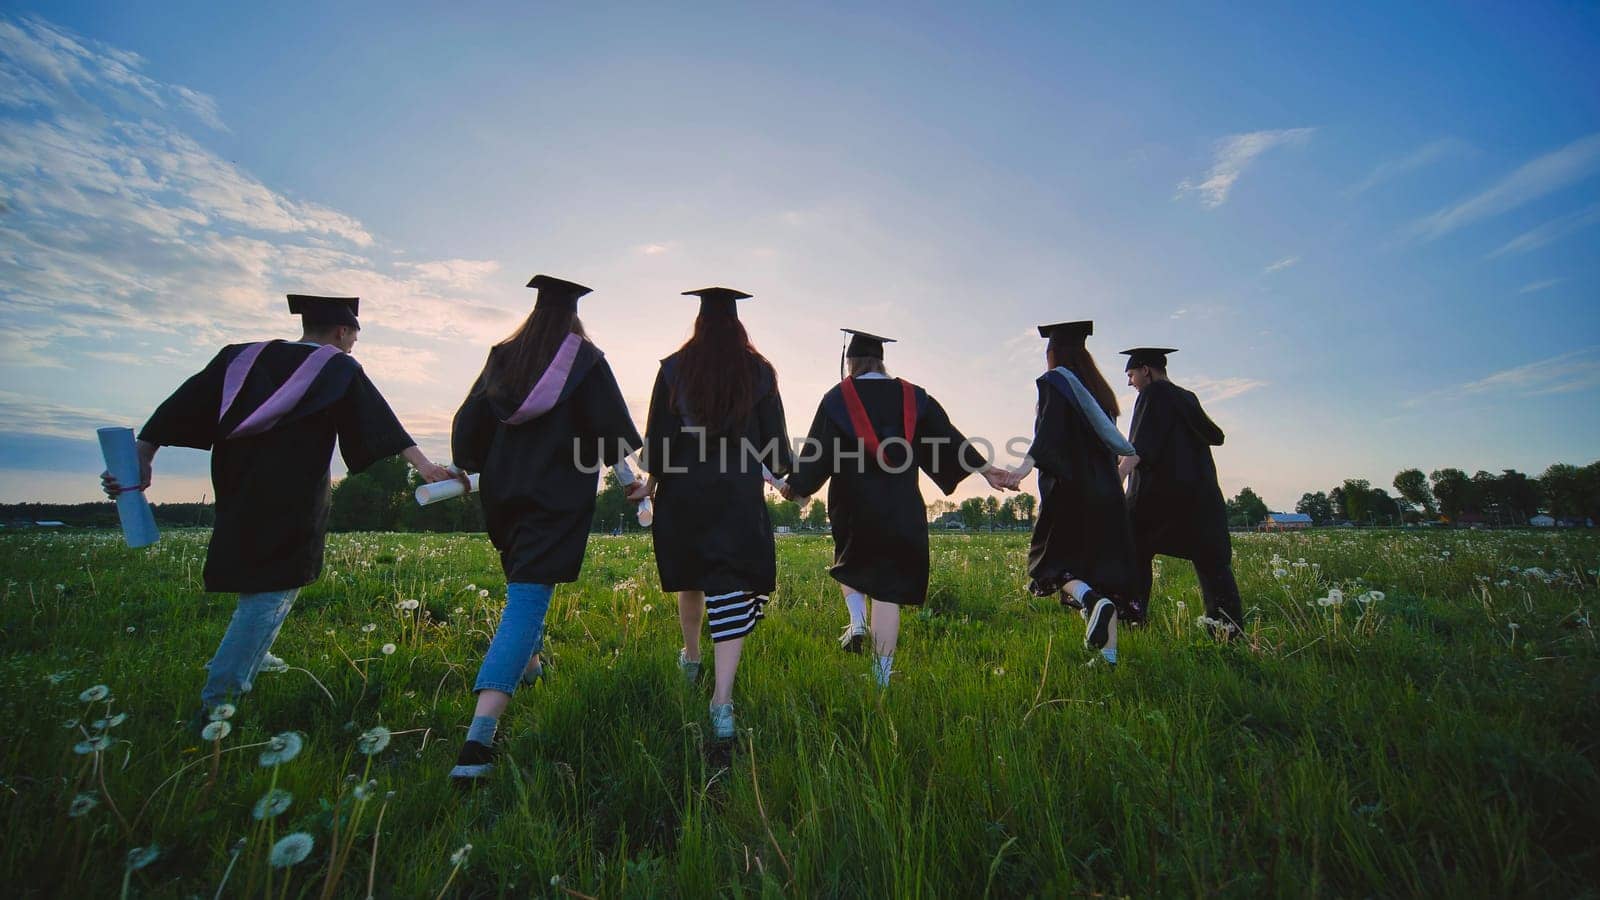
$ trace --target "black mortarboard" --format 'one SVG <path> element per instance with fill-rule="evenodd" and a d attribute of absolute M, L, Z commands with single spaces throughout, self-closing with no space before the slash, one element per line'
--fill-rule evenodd
<path fill-rule="evenodd" d="M 1093 334 L 1093 320 L 1084 320 L 1038 326 L 1039 337 L 1082 345 L 1087 337 Z"/>
<path fill-rule="evenodd" d="M 302 316 L 303 325 L 308 327 L 325 326 L 346 326 L 360 328 L 357 318 L 359 298 L 348 298 L 326 297 L 296 294 L 289 294 L 288 299 L 290 313 Z"/>
<path fill-rule="evenodd" d="M 538 290 L 535 308 L 558 308 L 575 311 L 578 299 L 591 292 L 591 288 L 573 282 L 541 274 L 533 277 L 526 286 Z"/>
<path fill-rule="evenodd" d="M 858 357 L 883 359 L 885 343 L 896 342 L 896 339 L 883 337 L 852 329 L 843 328 L 839 330 L 851 335 L 845 353 L 846 357 Z"/>
<path fill-rule="evenodd" d="M 1130 356 L 1124 371 L 1139 367 L 1149 366 L 1165 370 L 1167 365 L 1167 354 L 1178 351 L 1173 348 L 1148 348 L 1142 347 L 1121 351 L 1121 353 Z"/>
<path fill-rule="evenodd" d="M 737 316 L 736 301 L 752 297 L 752 295 L 733 289 L 718 287 L 710 287 L 702 289 L 683 292 L 684 296 L 696 296 L 700 298 L 700 315 L 720 315 Z"/>

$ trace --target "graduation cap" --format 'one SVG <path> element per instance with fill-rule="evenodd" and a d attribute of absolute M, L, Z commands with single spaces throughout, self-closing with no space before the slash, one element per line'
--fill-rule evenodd
<path fill-rule="evenodd" d="M 1087 337 L 1093 334 L 1093 320 L 1087 320 L 1076 321 L 1037 326 L 1040 337 L 1064 343 L 1082 345 Z"/>
<path fill-rule="evenodd" d="M 1167 364 L 1167 354 L 1178 351 L 1174 348 L 1154 348 L 1142 347 L 1121 351 L 1122 354 L 1130 356 L 1124 371 L 1130 371 L 1134 368 L 1149 366 L 1160 369 L 1165 371 Z"/>
<path fill-rule="evenodd" d="M 538 290 L 535 308 L 557 308 L 576 311 L 578 299 L 593 291 L 589 287 L 547 275 L 540 274 L 535 276 L 528 282 L 527 287 Z"/>
<path fill-rule="evenodd" d="M 700 298 L 700 315 L 725 315 L 737 317 L 736 301 L 752 297 L 752 295 L 733 289 L 718 287 L 709 287 L 701 289 L 683 292 L 684 296 L 696 296 Z"/>
<path fill-rule="evenodd" d="M 331 326 L 344 326 L 360 328 L 357 318 L 359 298 L 344 298 L 291 294 L 287 296 L 291 314 L 302 316 L 303 327 Z"/>
<path fill-rule="evenodd" d="M 841 331 L 851 336 L 845 351 L 845 357 L 858 357 L 883 359 L 885 343 L 896 342 L 896 339 L 879 336 L 862 331 L 841 327 Z"/>

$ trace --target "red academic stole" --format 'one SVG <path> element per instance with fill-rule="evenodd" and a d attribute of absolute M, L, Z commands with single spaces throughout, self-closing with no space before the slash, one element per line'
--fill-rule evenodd
<path fill-rule="evenodd" d="M 343 351 L 332 345 L 322 345 L 306 357 L 285 383 L 278 387 L 269 398 L 234 428 L 224 439 L 234 439 L 252 436 L 271 429 L 299 403 L 328 362 Z M 222 401 L 218 417 L 220 423 L 234 403 L 258 357 L 269 341 L 249 345 L 231 361 L 225 373 Z"/>
<path fill-rule="evenodd" d="M 840 384 L 841 393 L 853 428 L 859 438 L 863 440 L 866 451 L 875 459 L 879 457 L 880 440 L 872 426 L 852 379 L 847 377 Z M 901 379 L 895 379 L 902 387 L 904 436 L 908 443 L 914 440 L 917 415 L 915 389 L 912 384 Z"/>

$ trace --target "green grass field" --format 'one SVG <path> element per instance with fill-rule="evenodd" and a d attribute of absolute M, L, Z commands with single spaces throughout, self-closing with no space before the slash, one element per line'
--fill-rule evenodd
<path fill-rule="evenodd" d="M 296 668 L 262 676 L 220 741 L 197 747 L 182 729 L 233 601 L 200 591 L 205 532 L 169 532 L 154 549 L 129 551 L 110 532 L 0 536 L 6 581 L 0 615 L 0 800 L 6 839 L 0 846 L 7 896 L 214 896 L 323 897 L 453 896 L 1068 896 L 1073 895 L 1594 896 L 1600 883 L 1600 660 L 1592 624 L 1600 538 L 1576 533 L 1412 533 L 1379 531 L 1236 537 L 1236 570 L 1251 614 L 1246 639 L 1222 647 L 1205 638 L 1193 569 L 1165 559 L 1148 629 L 1124 633 L 1119 671 L 1085 667 L 1081 621 L 1024 591 L 1025 535 L 935 536 L 931 602 L 905 622 L 894 685 L 880 694 L 862 657 L 841 655 L 834 642 L 845 613 L 825 569 L 832 551 L 827 537 L 780 538 L 780 590 L 746 649 L 736 696 L 742 743 L 725 769 L 702 754 L 708 688 L 679 684 L 675 601 L 658 590 L 647 537 L 593 538 L 581 582 L 558 589 L 548 623 L 552 677 L 512 703 L 502 766 L 492 787 L 463 796 L 444 779 L 471 713 L 470 685 L 500 610 L 505 585 L 487 540 L 477 536 L 351 535 L 333 537 L 324 578 L 303 593 L 274 650 Z M 268 863 L 273 842 L 297 831 L 312 838 L 308 856 L 280 869 Z M 259 764 L 272 735 L 298 731 L 304 750 L 275 768 Z M 393 732 L 387 746 L 366 756 L 357 741 L 379 724 Z M 270 789 L 293 796 L 280 815 L 252 815 Z M 104 701 L 79 700 L 95 684 L 110 688 Z"/>

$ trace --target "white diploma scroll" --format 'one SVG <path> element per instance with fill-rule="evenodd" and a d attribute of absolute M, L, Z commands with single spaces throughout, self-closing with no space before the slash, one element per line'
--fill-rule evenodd
<path fill-rule="evenodd" d="M 638 479 L 625 459 L 613 466 L 613 470 L 616 474 L 619 482 L 625 489 L 633 484 Z M 647 497 L 638 503 L 637 514 L 637 520 L 642 527 L 650 527 L 653 521 L 653 507 L 651 499 Z"/>
<path fill-rule="evenodd" d="M 416 502 L 422 507 L 447 499 L 464 495 L 469 492 L 476 493 L 479 489 L 479 474 L 475 473 L 469 476 L 470 490 L 462 485 L 460 481 L 453 479 L 419 485 L 415 491 Z"/>
<path fill-rule="evenodd" d="M 97 430 L 106 468 L 122 487 L 135 487 L 141 483 L 139 458 L 132 429 L 125 427 L 104 427 Z M 157 542 L 159 533 L 151 507 L 142 490 L 124 490 L 115 499 L 126 544 L 132 548 L 146 547 Z"/>

